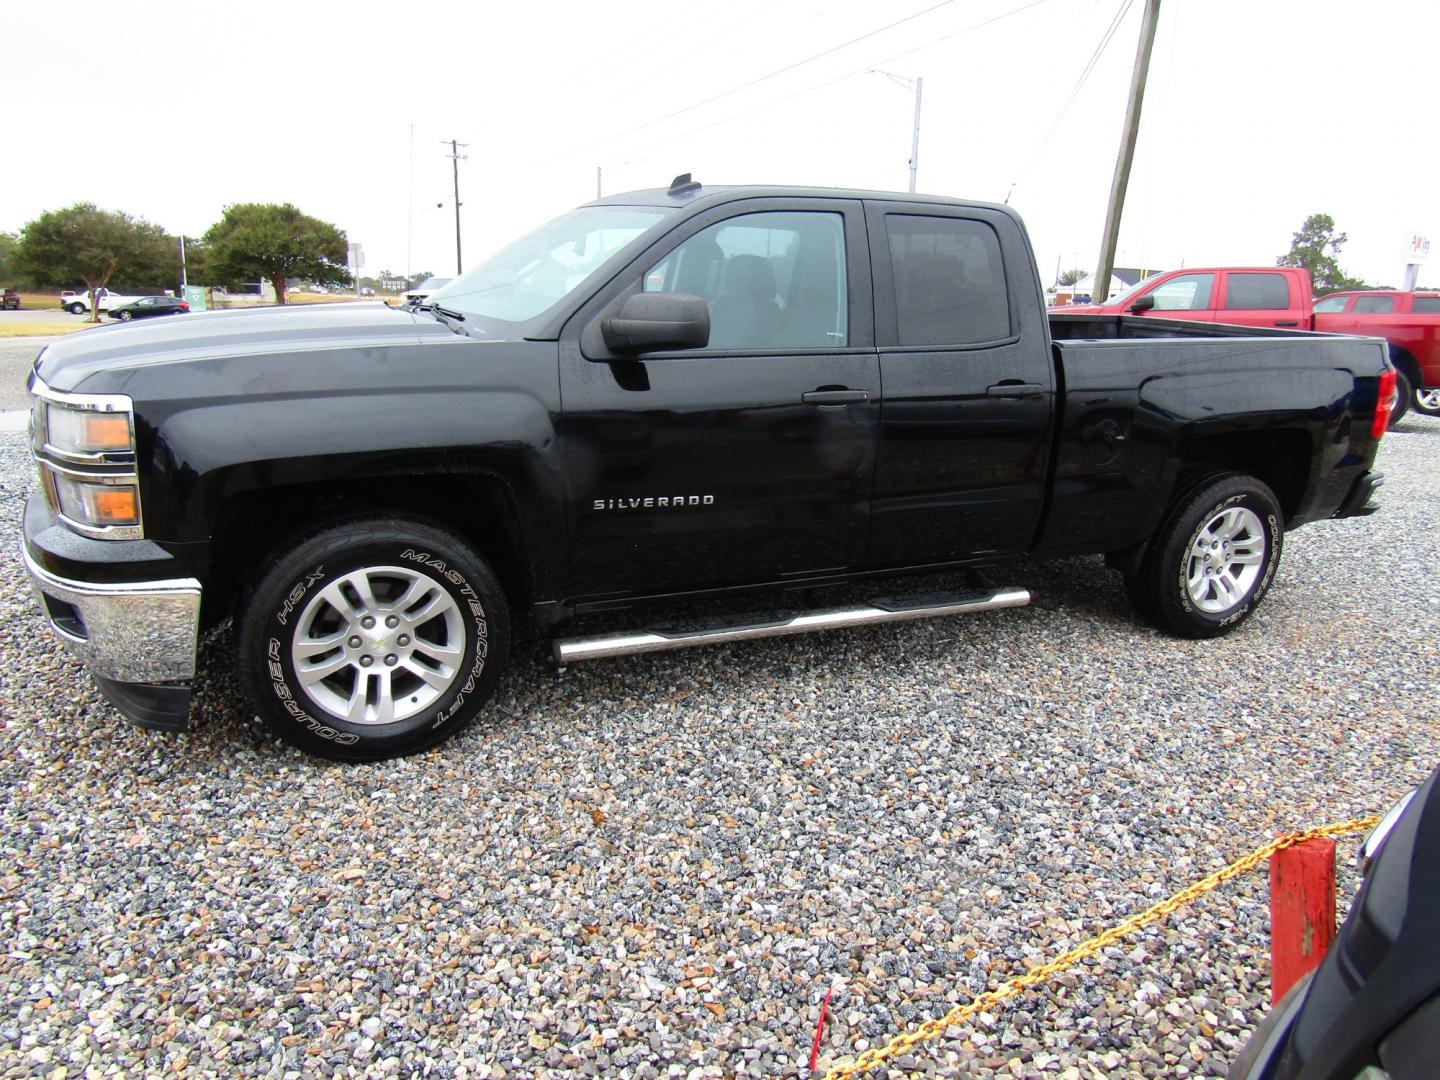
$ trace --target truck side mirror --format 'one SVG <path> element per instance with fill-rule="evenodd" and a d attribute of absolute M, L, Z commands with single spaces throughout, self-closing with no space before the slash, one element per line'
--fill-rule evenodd
<path fill-rule="evenodd" d="M 618 314 L 601 319 L 601 330 L 606 347 L 615 353 L 632 354 L 655 350 L 705 347 L 708 343 L 710 334 L 710 315 L 707 303 L 699 297 L 680 293 L 639 293 L 627 297 Z"/>
<path fill-rule="evenodd" d="M 1153 309 L 1155 306 L 1155 298 L 1152 292 L 1137 298 L 1128 309 L 1131 314 L 1140 314 Z"/>

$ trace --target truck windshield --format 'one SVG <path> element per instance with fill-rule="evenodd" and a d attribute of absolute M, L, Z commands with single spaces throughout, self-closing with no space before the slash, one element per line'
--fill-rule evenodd
<path fill-rule="evenodd" d="M 611 257 L 633 239 L 676 211 L 664 207 L 590 206 L 575 209 L 514 242 L 428 297 L 424 303 L 479 319 L 485 332 L 511 330 L 543 314 L 589 279 Z M 487 320 L 492 320 L 500 326 L 483 326 Z"/>

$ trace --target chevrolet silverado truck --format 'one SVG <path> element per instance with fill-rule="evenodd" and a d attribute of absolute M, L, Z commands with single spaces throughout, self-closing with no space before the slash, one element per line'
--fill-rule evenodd
<path fill-rule="evenodd" d="M 237 667 L 254 711 L 284 740 L 331 759 L 370 760 L 414 752 L 453 735 L 476 715 L 504 670 L 514 627 L 551 642 L 556 662 L 1023 605 L 1025 588 L 979 586 L 817 607 L 823 587 L 918 572 L 961 571 L 1039 557 L 1105 554 L 1144 619 L 1177 636 L 1206 639 L 1241 627 L 1272 585 L 1286 532 L 1312 521 L 1370 513 L 1375 461 L 1396 385 L 1384 341 L 1099 315 L 1046 316 L 1030 244 L 1019 217 L 1003 206 L 857 190 L 701 186 L 683 176 L 669 187 L 614 196 L 579 207 L 515 242 L 409 311 L 369 303 L 216 312 L 85 332 L 47 345 L 31 375 L 33 451 L 42 481 L 25 509 L 23 556 L 47 619 L 122 712 L 144 726 L 183 729 L 201 634 L 233 617 Z M 755 612 L 759 592 L 776 597 L 764 613 L 677 622 L 638 611 L 676 600 Z"/>

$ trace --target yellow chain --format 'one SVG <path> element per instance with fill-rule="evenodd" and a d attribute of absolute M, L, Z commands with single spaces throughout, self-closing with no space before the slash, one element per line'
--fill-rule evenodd
<path fill-rule="evenodd" d="M 1283 834 L 1224 868 L 1185 888 L 1141 913 L 1131 917 L 1049 962 L 1016 977 L 937 1018 L 925 1021 L 912 1031 L 902 1033 L 883 1046 L 866 1050 L 852 1062 L 832 1067 L 823 1080 L 846 1080 L 882 1064 L 921 1043 L 938 1038 L 949 1028 L 959 1024 L 978 1012 L 989 1010 L 1026 989 L 1046 981 L 1106 947 L 1163 918 L 1228 881 L 1259 867 L 1278 851 L 1310 839 L 1335 837 L 1370 830 L 1380 819 L 1371 816 L 1319 827 L 1299 833 Z"/>

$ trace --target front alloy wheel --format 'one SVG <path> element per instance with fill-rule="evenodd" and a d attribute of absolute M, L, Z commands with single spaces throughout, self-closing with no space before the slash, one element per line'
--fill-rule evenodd
<path fill-rule="evenodd" d="M 290 660 L 306 695 L 326 715 L 358 725 L 383 725 L 406 719 L 429 708 L 455 683 L 467 645 L 465 621 L 456 600 L 435 578 L 419 570 L 395 566 L 364 567 L 338 578 L 314 596 L 303 611 L 290 640 Z"/>
<path fill-rule="evenodd" d="M 300 540 L 274 558 L 243 597 L 238 615 L 238 666 L 258 716 L 278 736 L 316 755 L 347 761 L 373 761 L 417 752 L 455 734 L 474 718 L 494 688 L 508 653 L 509 615 L 501 585 L 478 553 L 460 538 L 426 520 L 357 518 L 335 523 Z"/>

